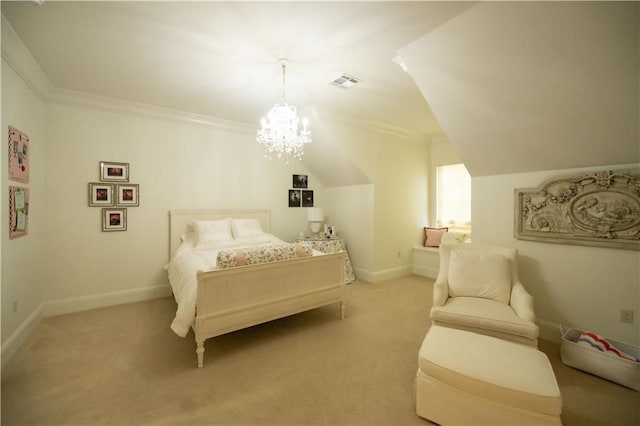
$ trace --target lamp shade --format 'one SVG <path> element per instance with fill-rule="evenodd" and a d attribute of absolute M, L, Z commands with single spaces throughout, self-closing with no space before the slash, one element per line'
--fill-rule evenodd
<path fill-rule="evenodd" d="M 309 222 L 323 222 L 324 220 L 324 213 L 322 208 L 318 207 L 309 207 L 307 211 L 307 218 Z"/>

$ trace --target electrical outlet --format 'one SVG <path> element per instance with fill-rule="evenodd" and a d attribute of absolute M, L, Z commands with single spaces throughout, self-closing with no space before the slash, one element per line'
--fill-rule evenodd
<path fill-rule="evenodd" d="M 632 324 L 633 322 L 634 313 L 633 310 L 631 310 L 621 309 L 620 314 L 620 321 L 626 323 Z"/>

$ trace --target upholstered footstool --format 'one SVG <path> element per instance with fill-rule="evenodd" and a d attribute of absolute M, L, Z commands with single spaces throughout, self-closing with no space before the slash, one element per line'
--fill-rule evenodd
<path fill-rule="evenodd" d="M 419 352 L 419 365 L 416 382 L 416 408 L 418 416 L 442 425 L 463 425 L 478 424 L 489 425 L 550 424 L 561 425 L 562 398 L 552 368 L 546 355 L 533 347 L 467 331 L 432 325 L 425 338 Z"/>

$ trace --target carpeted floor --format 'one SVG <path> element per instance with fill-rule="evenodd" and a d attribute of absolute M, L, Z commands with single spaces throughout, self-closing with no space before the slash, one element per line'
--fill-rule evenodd
<path fill-rule="evenodd" d="M 1 425 L 33 424 L 104 425 L 163 424 L 290 425 L 429 425 L 427 421 L 416 417 L 414 403 L 414 379 L 417 367 L 417 353 L 429 325 L 428 313 L 431 302 L 432 280 L 415 275 L 376 284 L 356 282 L 347 287 L 348 302 L 345 320 L 340 321 L 337 304 L 207 340 L 204 369 L 197 369 L 193 333 L 184 339 L 178 337 L 168 328 L 176 309 L 173 299 L 167 298 L 45 319 L 2 371 L 1 398 Z M 542 340 L 540 347 L 550 358 L 562 391 L 564 403 L 562 419 L 565 425 L 640 425 L 640 393 L 622 387 L 565 366 L 559 361 L 559 346 Z"/>

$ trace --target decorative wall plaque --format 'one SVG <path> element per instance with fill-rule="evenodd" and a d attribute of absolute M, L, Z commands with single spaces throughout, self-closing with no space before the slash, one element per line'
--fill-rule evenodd
<path fill-rule="evenodd" d="M 515 190 L 516 215 L 515 220 L 515 237 L 519 239 L 546 242 L 609 247 L 636 250 L 640 250 L 640 168 L 635 169 L 596 171 L 556 178 L 546 181 L 536 188 Z"/>

